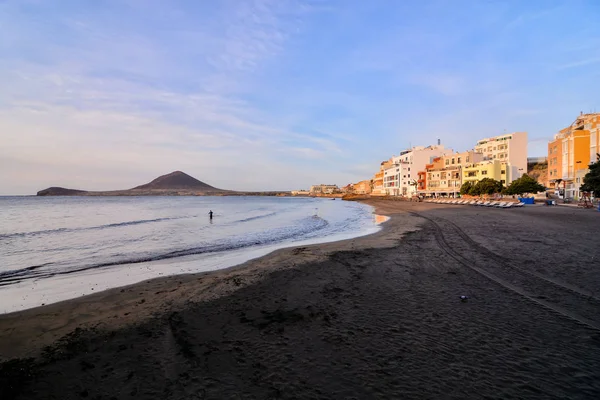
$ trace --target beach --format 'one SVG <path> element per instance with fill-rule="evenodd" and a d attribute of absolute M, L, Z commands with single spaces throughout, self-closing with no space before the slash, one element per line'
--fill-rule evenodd
<path fill-rule="evenodd" d="M 51 305 L 0 316 L 0 399 L 113 399 L 136 398 L 140 399 L 415 398 L 600 398 L 600 248 L 597 236 L 600 212 L 569 207 L 530 206 L 519 209 L 496 209 L 367 199 L 379 214 L 392 217 L 377 234 L 337 242 L 278 250 L 266 256 L 223 271 L 160 278 Z"/>

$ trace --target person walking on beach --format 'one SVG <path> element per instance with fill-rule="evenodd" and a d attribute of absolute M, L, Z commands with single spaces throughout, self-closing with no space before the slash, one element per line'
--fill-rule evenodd
<path fill-rule="evenodd" d="M 209 219 L 212 220 L 213 218 L 213 212 L 211 209 L 208 214 L 209 214 Z"/>

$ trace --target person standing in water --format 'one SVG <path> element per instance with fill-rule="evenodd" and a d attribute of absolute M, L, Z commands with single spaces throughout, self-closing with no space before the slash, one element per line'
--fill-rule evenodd
<path fill-rule="evenodd" d="M 213 213 L 211 209 L 208 214 L 209 214 L 209 219 L 212 220 L 213 218 Z"/>

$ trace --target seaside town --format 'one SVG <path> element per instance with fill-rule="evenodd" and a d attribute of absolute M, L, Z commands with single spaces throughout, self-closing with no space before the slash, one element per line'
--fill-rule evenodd
<path fill-rule="evenodd" d="M 462 194 L 469 194 L 469 189 L 486 178 L 496 184 L 498 194 L 526 174 L 545 188 L 538 197 L 559 199 L 563 202 L 577 202 L 587 198 L 581 189 L 585 176 L 589 171 L 589 164 L 596 161 L 600 140 L 600 113 L 581 113 L 572 123 L 558 132 L 548 144 L 547 156 L 528 157 L 528 132 L 513 132 L 478 140 L 471 150 L 457 152 L 441 143 L 425 146 L 414 146 L 381 162 L 379 169 L 371 178 L 341 187 L 326 184 L 314 185 L 308 191 L 292 191 L 293 195 L 327 196 L 348 194 L 378 196 L 390 196 L 407 198 L 458 197 Z"/>

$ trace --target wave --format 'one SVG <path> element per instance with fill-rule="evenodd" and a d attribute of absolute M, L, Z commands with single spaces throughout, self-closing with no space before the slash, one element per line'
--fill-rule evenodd
<path fill-rule="evenodd" d="M 260 219 L 267 218 L 271 216 L 273 216 L 277 214 L 277 212 L 272 212 L 270 213 L 261 215 L 250 217 L 232 222 L 235 223 L 242 223 Z"/>
<path fill-rule="evenodd" d="M 69 228 L 61 228 L 27 232 L 21 232 L 6 234 L 0 234 L 0 240 L 16 237 L 25 237 L 43 235 L 48 234 L 83 231 L 96 230 L 119 227 L 129 226 L 150 223 L 186 218 L 188 217 L 166 217 L 162 218 L 143 220 L 138 220 L 122 222 L 89 227 Z"/>
<path fill-rule="evenodd" d="M 329 224 L 327 220 L 316 216 L 311 216 L 298 221 L 290 227 L 278 228 L 265 231 L 247 237 L 236 237 L 207 245 L 177 250 L 165 253 L 142 255 L 137 257 L 123 258 L 110 261 L 61 270 L 57 263 L 48 263 L 15 270 L 0 272 L 0 286 L 31 279 L 47 278 L 60 275 L 71 274 L 99 268 L 105 268 L 129 264 L 133 264 L 171 259 L 193 255 L 224 252 L 259 246 L 276 244 L 292 239 L 300 239 L 304 236 L 326 228 Z M 44 268 L 56 266 L 56 269 Z"/>

